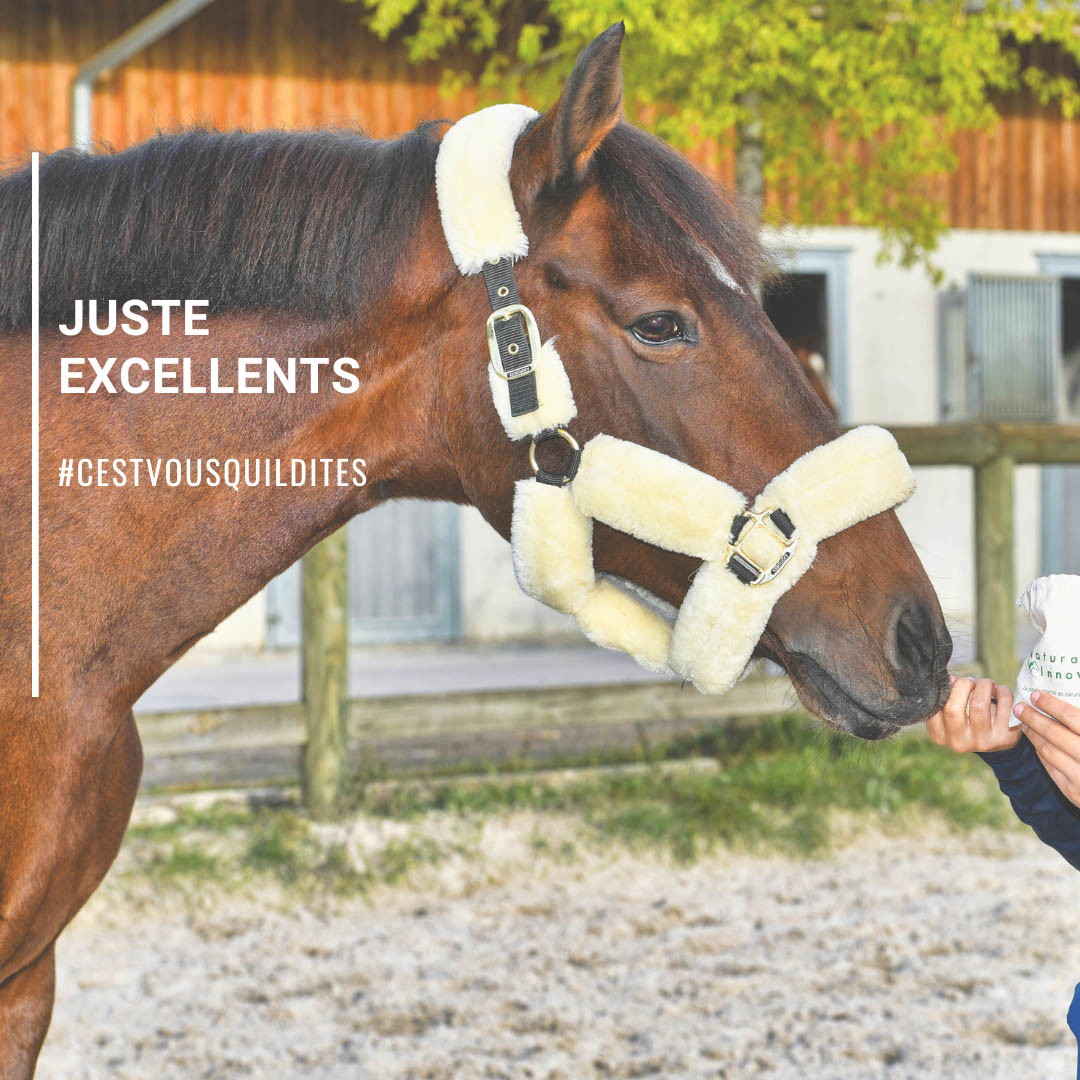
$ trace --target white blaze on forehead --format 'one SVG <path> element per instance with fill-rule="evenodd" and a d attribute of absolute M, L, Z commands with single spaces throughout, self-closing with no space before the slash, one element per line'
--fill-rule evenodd
<path fill-rule="evenodd" d="M 740 294 L 744 294 L 744 290 L 734 278 L 720 259 L 713 253 L 703 248 L 700 248 L 702 255 L 716 278 L 725 286 Z"/>

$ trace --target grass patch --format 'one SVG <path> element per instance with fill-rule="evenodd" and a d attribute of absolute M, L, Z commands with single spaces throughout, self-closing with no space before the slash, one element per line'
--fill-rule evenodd
<path fill-rule="evenodd" d="M 162 851 L 156 851 L 151 855 L 147 868 L 148 873 L 154 877 L 166 879 L 185 878 L 214 879 L 221 877 L 223 868 L 215 855 L 188 845 L 177 845 Z"/>
<path fill-rule="evenodd" d="M 244 807 L 221 803 L 205 809 L 197 809 L 182 806 L 177 809 L 175 819 L 166 823 L 154 824 L 138 824 L 130 826 L 127 836 L 133 838 L 161 843 L 187 836 L 193 831 L 220 835 L 229 833 L 237 827 L 251 823 L 252 811 Z"/>
<path fill-rule="evenodd" d="M 770 718 L 752 726 L 711 730 L 650 749 L 645 768 L 592 770 L 544 776 L 522 772 L 359 786 L 351 816 L 397 823 L 384 841 L 358 858 L 344 844 L 341 831 L 319 829 L 294 809 L 246 809 L 223 805 L 206 810 L 182 809 L 174 822 L 132 827 L 128 843 L 138 849 L 138 869 L 161 881 L 211 880 L 226 886 L 267 880 L 308 894 L 361 895 L 377 884 L 402 882 L 416 869 L 477 848 L 426 834 L 425 821 L 433 815 L 469 823 L 520 810 L 538 815 L 529 843 L 538 855 L 565 860 L 576 858 L 581 844 L 653 849 L 685 863 L 717 848 L 802 855 L 822 854 L 834 843 L 837 821 L 860 827 L 915 828 L 931 816 L 951 828 L 1006 827 L 1016 822 L 989 769 L 972 756 L 948 753 L 915 733 L 877 744 L 860 743 L 789 714 Z M 715 757 L 716 769 L 671 765 L 679 756 Z M 567 822 L 573 824 L 575 841 L 567 838 Z"/>
<path fill-rule="evenodd" d="M 262 882 L 273 883 L 310 896 L 343 896 L 366 895 L 376 884 L 400 882 L 420 866 L 433 865 L 461 848 L 439 843 L 421 834 L 390 839 L 358 861 L 339 838 L 325 839 L 309 819 L 295 810 L 276 808 L 245 810 L 229 807 L 227 812 L 184 809 L 173 823 L 132 827 L 125 842 L 135 855 L 129 871 L 165 885 L 213 884 L 228 889 Z"/>
<path fill-rule="evenodd" d="M 568 779 L 551 780 L 522 774 L 488 780 L 452 780 L 387 787 L 362 799 L 358 808 L 367 813 L 413 822 L 429 812 L 482 815 L 518 810 L 577 815 L 597 837 L 662 848 L 684 862 L 720 845 L 746 850 L 778 850 L 786 853 L 815 854 L 827 849 L 833 836 L 831 817 L 838 810 L 871 823 L 901 824 L 900 819 L 933 813 L 955 828 L 1006 825 L 1013 817 L 987 766 L 971 757 L 952 754 L 913 734 L 878 744 L 861 743 L 789 715 L 770 718 L 755 727 L 712 731 L 679 740 L 678 749 L 716 757 L 718 770 L 652 768 L 638 771 L 587 773 Z M 652 763 L 658 765 L 674 757 L 674 747 L 660 747 Z"/>

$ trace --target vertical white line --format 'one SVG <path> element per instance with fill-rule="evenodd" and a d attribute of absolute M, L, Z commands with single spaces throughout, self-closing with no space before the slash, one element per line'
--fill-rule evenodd
<path fill-rule="evenodd" d="M 32 212 L 31 235 L 31 317 L 32 379 L 31 500 L 32 534 L 31 541 L 31 631 L 32 635 L 31 658 L 31 692 L 33 698 L 39 698 L 39 625 L 40 621 L 39 596 L 39 335 L 39 152 L 33 152 L 31 158 L 31 192 Z"/>

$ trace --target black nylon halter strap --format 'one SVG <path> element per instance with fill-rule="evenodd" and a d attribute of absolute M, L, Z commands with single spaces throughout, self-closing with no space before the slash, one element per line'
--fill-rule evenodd
<path fill-rule="evenodd" d="M 539 406 L 534 366 L 539 360 L 539 356 L 533 356 L 524 315 L 516 311 L 505 319 L 496 317 L 492 326 L 497 347 L 502 376 L 507 380 L 511 412 L 515 417 L 534 412 Z M 487 262 L 481 269 L 492 308 L 496 311 L 509 306 L 521 304 L 513 273 L 512 260 L 504 257 L 496 262 Z"/>

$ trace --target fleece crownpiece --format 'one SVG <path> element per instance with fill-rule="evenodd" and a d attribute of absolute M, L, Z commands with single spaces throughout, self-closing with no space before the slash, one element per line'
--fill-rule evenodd
<path fill-rule="evenodd" d="M 514 145 L 521 132 L 538 114 L 535 110 L 517 104 L 503 104 L 487 108 L 459 120 L 444 135 L 436 162 L 436 190 L 444 234 L 456 265 L 464 276 L 479 273 L 485 264 L 507 256 L 516 259 L 526 256 L 529 247 L 508 181 Z"/>
<path fill-rule="evenodd" d="M 810 568 L 822 540 L 905 501 L 915 489 L 913 473 L 890 432 L 866 425 L 799 456 L 753 500 L 726 483 L 668 455 L 602 433 L 580 449 L 575 471 L 562 478 L 543 473 L 515 484 L 511 542 L 516 577 L 523 591 L 549 606 L 573 616 L 587 637 L 600 645 L 626 652 L 650 671 L 681 674 L 703 692 L 720 693 L 730 688 L 743 672 L 778 600 Z M 512 281 L 511 262 L 527 255 L 528 245 L 508 182 L 514 144 L 536 113 L 521 106 L 500 105 L 459 120 L 444 136 L 436 167 L 437 194 L 448 247 L 462 274 L 484 273 L 491 297 L 495 281 Z M 517 319 L 536 330 L 534 317 L 522 303 L 507 303 L 487 320 L 492 359 L 488 375 L 495 406 L 509 438 L 546 438 L 555 428 L 578 451 L 565 426 L 577 415 L 569 380 L 551 338 L 526 365 L 496 367 L 496 359 L 508 360 L 492 337 L 493 321 Z M 593 520 L 660 547 L 703 560 L 673 622 L 639 596 L 594 573 L 592 549 Z M 522 372 L 535 382 L 536 394 L 522 412 L 520 393 L 515 407 L 509 385 Z"/>
<path fill-rule="evenodd" d="M 534 109 L 514 104 L 502 104 L 483 109 L 458 121 L 444 135 L 436 162 L 436 191 L 444 234 L 454 261 L 463 276 L 475 275 L 502 259 L 516 260 L 526 255 L 529 247 L 508 181 L 514 145 L 521 133 L 538 115 Z M 494 362 L 488 367 L 489 383 L 493 402 L 508 437 L 517 440 L 568 424 L 578 415 L 570 383 L 552 338 L 545 342 L 534 359 L 532 375 L 536 383 L 538 408 L 515 416 L 511 401 L 510 382 Z"/>

